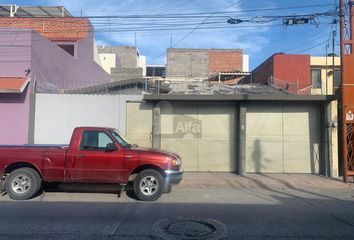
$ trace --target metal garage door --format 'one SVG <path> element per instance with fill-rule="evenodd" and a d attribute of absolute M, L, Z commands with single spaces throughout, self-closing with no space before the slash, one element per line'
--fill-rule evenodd
<path fill-rule="evenodd" d="M 126 136 L 131 142 L 140 146 L 147 147 L 152 147 L 152 142 L 151 138 L 152 130 L 152 104 L 143 102 L 127 102 L 127 107 L 126 130 Z"/>
<path fill-rule="evenodd" d="M 188 105 L 178 104 L 166 104 L 161 106 L 161 148 L 173 151 L 181 155 L 183 162 L 183 166 L 186 171 L 235 171 L 235 145 L 235 106 L 230 104 L 210 104 L 206 105 L 200 104 L 192 104 Z"/>
<path fill-rule="evenodd" d="M 301 106 L 300 105 L 251 105 L 247 107 L 246 122 L 246 172 L 265 172 L 288 173 L 318 173 L 319 169 L 319 153 L 320 131 L 319 125 L 320 121 L 318 108 L 314 106 Z"/>

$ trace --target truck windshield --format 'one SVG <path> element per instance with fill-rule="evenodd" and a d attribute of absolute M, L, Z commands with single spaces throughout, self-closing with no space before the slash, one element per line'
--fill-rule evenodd
<path fill-rule="evenodd" d="M 124 138 L 122 134 L 120 134 L 118 130 L 114 129 L 113 131 L 112 129 L 112 134 L 115 139 L 124 147 L 122 148 L 131 148 L 135 145 L 129 143 L 129 141 L 125 138 Z"/>

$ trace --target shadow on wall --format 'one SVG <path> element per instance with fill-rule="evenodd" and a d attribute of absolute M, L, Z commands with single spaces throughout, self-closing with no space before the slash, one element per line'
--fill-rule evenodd
<path fill-rule="evenodd" d="M 26 101 L 27 92 L 29 88 L 28 85 L 30 84 L 28 84 L 22 93 L 1 93 L 0 96 L 0 103 L 25 103 Z"/>
<path fill-rule="evenodd" d="M 266 163 L 270 163 L 272 161 L 269 159 L 262 159 L 262 150 L 261 143 L 259 139 L 257 139 L 254 141 L 254 145 L 252 153 L 252 160 L 254 163 L 254 172 L 259 173 L 267 169 Z"/>

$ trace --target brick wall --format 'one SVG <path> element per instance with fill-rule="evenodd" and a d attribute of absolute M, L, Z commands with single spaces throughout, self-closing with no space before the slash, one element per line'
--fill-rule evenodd
<path fill-rule="evenodd" d="M 252 72 L 252 79 L 251 77 L 247 77 L 241 82 L 246 83 L 252 83 L 267 84 L 269 78 L 274 77 L 274 55 L 271 56 L 271 57 L 266 60 L 260 65 L 255 69 Z"/>
<path fill-rule="evenodd" d="M 209 59 L 208 72 L 210 73 L 225 72 L 242 71 L 243 54 L 242 50 L 236 49 L 238 50 L 210 50 L 209 53 Z"/>
<path fill-rule="evenodd" d="M 220 72 L 224 72 L 243 71 L 243 51 L 239 49 L 181 49 L 171 48 L 167 50 L 167 54 L 166 77 L 202 77 L 206 78 L 212 74 Z"/>
<path fill-rule="evenodd" d="M 86 38 L 88 33 L 91 29 L 90 24 L 88 19 L 84 18 L 0 18 L 0 28 L 25 28 L 32 29 L 44 36 L 46 38 L 52 41 L 75 41 Z"/>
<path fill-rule="evenodd" d="M 274 57 L 274 78 L 278 79 L 282 81 L 290 82 L 291 84 L 288 91 L 294 93 L 298 91 L 311 85 L 311 72 L 310 59 L 310 55 L 296 54 L 275 54 Z"/>
<path fill-rule="evenodd" d="M 242 83 L 250 83 L 250 82 L 262 84 L 267 84 L 268 81 L 272 81 L 273 85 L 286 90 L 292 93 L 296 93 L 298 91 L 311 85 L 310 55 L 294 54 L 274 54 L 266 60 L 260 65 L 252 71 L 252 80 L 249 76 L 243 80 L 242 79 Z"/>

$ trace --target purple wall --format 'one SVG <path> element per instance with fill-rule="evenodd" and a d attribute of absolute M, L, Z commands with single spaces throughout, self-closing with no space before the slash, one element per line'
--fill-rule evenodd
<path fill-rule="evenodd" d="M 29 121 L 29 100 L 30 88 L 28 85 L 24 92 L 20 94 L 16 93 L 0 93 L 0 144 L 23 144 L 28 143 Z M 25 71 L 31 68 L 31 30 L 27 29 L 0 29 L 0 77 L 25 77 L 27 73 Z"/>
<path fill-rule="evenodd" d="M 0 144 L 24 144 L 28 143 L 29 121 L 29 101 L 30 89 L 29 84 L 24 92 L 20 94 L 15 93 L 9 93 L 7 94 L 1 93 L 0 96 Z"/>
<path fill-rule="evenodd" d="M 77 56 L 73 57 L 54 43 L 44 38 L 38 34 L 32 34 L 32 49 L 31 53 L 32 57 L 31 75 L 38 82 L 44 81 L 45 82 L 50 83 L 62 88 L 73 88 L 86 87 L 94 84 L 109 82 L 111 76 L 105 72 L 93 59 L 93 38 L 90 32 L 88 38 L 76 42 Z"/>
<path fill-rule="evenodd" d="M 0 28 L 0 77 L 24 77 L 26 74 L 25 70 L 30 69 L 31 65 L 31 30 L 27 29 L 15 29 L 7 28 L 9 29 Z"/>
<path fill-rule="evenodd" d="M 54 84 L 59 87 L 70 88 L 74 87 L 76 88 L 89 86 L 93 83 L 108 82 L 110 77 L 93 59 L 93 41 L 92 32 L 89 33 L 88 37 L 75 43 L 77 48 L 77 56 L 73 57 L 54 43 L 29 29 L 22 29 L 0 28 L 0 77 L 25 77 L 27 73 L 26 70 L 30 69 L 31 82 L 22 94 L 13 93 L 9 94 L 0 93 L 0 144 L 23 144 L 28 143 L 29 133 L 30 95 L 34 79 L 37 83 L 44 82 Z"/>

